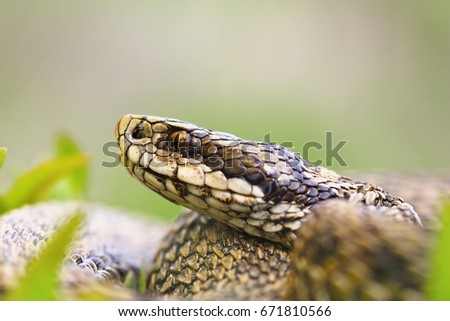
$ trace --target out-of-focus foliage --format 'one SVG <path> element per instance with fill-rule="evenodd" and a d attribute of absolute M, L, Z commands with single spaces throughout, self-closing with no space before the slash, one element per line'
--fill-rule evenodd
<path fill-rule="evenodd" d="M 1 197 L 0 202 L 0 207 L 3 212 L 19 207 L 25 204 L 30 204 L 49 199 L 47 195 L 50 189 L 63 177 L 67 175 L 76 169 L 83 167 L 87 164 L 87 158 L 81 155 L 70 157 L 59 157 L 41 164 L 18 178 L 8 192 Z"/>
<path fill-rule="evenodd" d="M 427 285 L 427 298 L 431 300 L 441 300 L 450 301 L 450 262 L 449 258 L 450 248 L 450 201 L 447 201 L 441 214 L 441 219 L 442 227 L 438 233 L 435 242 L 435 248 L 431 258 L 431 270 Z"/>
<path fill-rule="evenodd" d="M 87 166 L 81 166 L 72 170 L 65 178 L 61 179 L 53 189 L 50 198 L 55 199 L 66 199 L 81 198 L 87 195 L 88 183 L 88 170 Z M 75 157 L 83 154 L 81 150 L 70 136 L 66 134 L 62 134 L 57 137 L 56 146 L 56 155 L 60 157 Z"/>
<path fill-rule="evenodd" d="M 87 186 L 87 169 L 88 157 L 80 152 L 74 141 L 67 136 L 60 136 L 57 141 L 57 156 L 41 164 L 18 177 L 7 192 L 0 196 L 0 214 L 19 207 L 23 205 L 56 198 L 61 199 L 74 199 L 83 194 Z M 58 188 L 61 192 L 63 185 L 59 185 L 65 179 L 67 183 L 64 194 L 60 192 L 58 194 Z"/>
<path fill-rule="evenodd" d="M 0 170 L 2 167 L 6 156 L 7 150 L 7 149 L 3 147 L 1 148 L 0 149 Z"/>
<path fill-rule="evenodd" d="M 56 142 L 56 157 L 44 162 L 18 177 L 7 192 L 0 197 L 0 208 L 3 213 L 26 204 L 55 199 L 75 199 L 84 195 L 87 187 L 87 167 L 88 159 L 69 135 L 59 135 Z M 61 288 L 58 279 L 60 269 L 65 252 L 84 216 L 82 213 L 74 213 L 52 236 L 43 249 L 30 263 L 25 274 L 19 281 L 16 287 L 7 291 L 4 299 L 11 300 L 54 300 L 58 299 L 57 291 Z M 0 148 L 0 168 L 5 157 L 6 149 Z"/>

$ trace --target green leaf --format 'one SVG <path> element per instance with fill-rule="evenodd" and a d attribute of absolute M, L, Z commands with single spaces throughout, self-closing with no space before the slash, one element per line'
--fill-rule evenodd
<path fill-rule="evenodd" d="M 132 289 L 137 289 L 138 287 L 135 273 L 131 271 L 130 272 L 129 271 L 125 277 L 124 282 L 124 287 Z"/>
<path fill-rule="evenodd" d="M 25 204 L 32 203 L 45 199 L 45 196 L 48 195 L 50 189 L 62 178 L 70 174 L 75 170 L 85 167 L 87 163 L 88 159 L 85 155 L 77 155 L 73 156 L 62 156 L 46 162 L 40 165 L 19 177 L 7 193 L 0 198 L 0 209 L 3 211 L 7 211 L 21 206 Z"/>
<path fill-rule="evenodd" d="M 84 214 L 80 213 L 76 213 L 63 225 L 57 230 L 49 240 L 47 245 L 37 257 L 32 260 L 28 266 L 27 272 L 19 281 L 16 287 L 7 292 L 5 298 L 7 300 L 43 300 L 41 301 L 57 300 L 57 292 L 60 286 L 59 281 L 59 273 L 66 249 L 70 243 L 78 227 L 84 218 Z"/>
<path fill-rule="evenodd" d="M 441 219 L 442 227 L 437 234 L 435 242 L 435 246 L 431 258 L 431 272 L 427 281 L 426 292 L 427 290 L 427 299 L 432 300 L 450 300 L 450 261 L 448 258 L 450 251 L 450 201 L 447 201 L 441 214 Z"/>
<path fill-rule="evenodd" d="M 144 260 L 142 260 L 141 263 L 139 274 L 139 292 L 143 294 L 145 294 L 147 290 L 148 286 L 147 281 L 147 272 L 146 265 Z"/>
<path fill-rule="evenodd" d="M 87 189 L 88 175 L 88 170 L 87 165 L 74 170 L 68 175 L 66 179 L 62 180 L 58 185 L 56 190 L 54 196 L 59 199 L 69 199 L 78 198 L 84 195 Z M 56 150 L 57 156 L 70 156 L 81 155 L 82 153 L 80 149 L 72 138 L 68 135 L 63 133 L 58 136 L 56 142 Z"/>
<path fill-rule="evenodd" d="M 146 265 L 144 260 L 142 260 L 141 263 L 139 273 L 138 275 L 134 274 L 136 273 L 131 271 L 126 275 L 124 282 L 124 286 L 127 288 L 138 290 L 141 294 L 145 295 L 147 291 L 148 284 L 147 283 L 147 270 Z"/>
<path fill-rule="evenodd" d="M 3 147 L 1 147 L 0 150 L 0 170 L 2 167 L 6 156 L 7 150 L 7 149 Z"/>

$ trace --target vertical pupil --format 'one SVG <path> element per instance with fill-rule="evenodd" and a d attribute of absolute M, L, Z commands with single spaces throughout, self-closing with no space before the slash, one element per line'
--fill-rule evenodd
<path fill-rule="evenodd" d="M 191 142 L 192 138 L 190 134 L 184 131 L 178 131 L 180 132 L 176 132 L 171 135 L 172 139 L 173 148 L 177 151 L 184 157 L 188 157 L 189 155 L 189 149 Z"/>
<path fill-rule="evenodd" d="M 191 141 L 191 138 L 189 134 L 185 132 L 178 132 L 174 135 L 174 139 L 173 141 L 176 148 L 179 148 L 188 147 Z"/>
<path fill-rule="evenodd" d="M 180 133 L 178 133 L 175 135 L 174 142 L 174 146 L 175 148 L 179 148 L 180 140 Z"/>

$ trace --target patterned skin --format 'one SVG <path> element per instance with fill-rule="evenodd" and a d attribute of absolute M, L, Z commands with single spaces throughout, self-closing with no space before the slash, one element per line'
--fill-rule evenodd
<path fill-rule="evenodd" d="M 289 248 L 297 237 L 297 232 L 308 217 L 312 207 L 327 200 L 337 198 L 362 203 L 369 206 L 393 208 L 388 214 L 398 219 L 421 225 L 419 217 L 412 206 L 375 185 L 351 180 L 325 168 L 310 164 L 299 155 L 282 146 L 242 139 L 232 135 L 207 129 L 179 120 L 131 114 L 123 116 L 116 126 L 116 135 L 121 153 L 121 161 L 130 173 L 151 189 L 173 202 L 225 223 L 233 228 L 251 235 L 282 243 Z"/>

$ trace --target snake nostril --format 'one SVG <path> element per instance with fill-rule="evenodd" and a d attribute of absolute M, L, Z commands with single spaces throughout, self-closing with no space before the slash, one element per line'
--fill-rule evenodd
<path fill-rule="evenodd" d="M 152 135 L 152 131 L 150 126 L 148 122 L 143 121 L 138 124 L 138 125 L 134 127 L 131 134 L 132 138 L 137 140 L 145 138 L 150 138 Z"/>
<path fill-rule="evenodd" d="M 132 137 L 135 139 L 140 139 L 144 137 L 145 137 L 142 129 L 138 126 L 134 128 L 132 132 Z"/>

